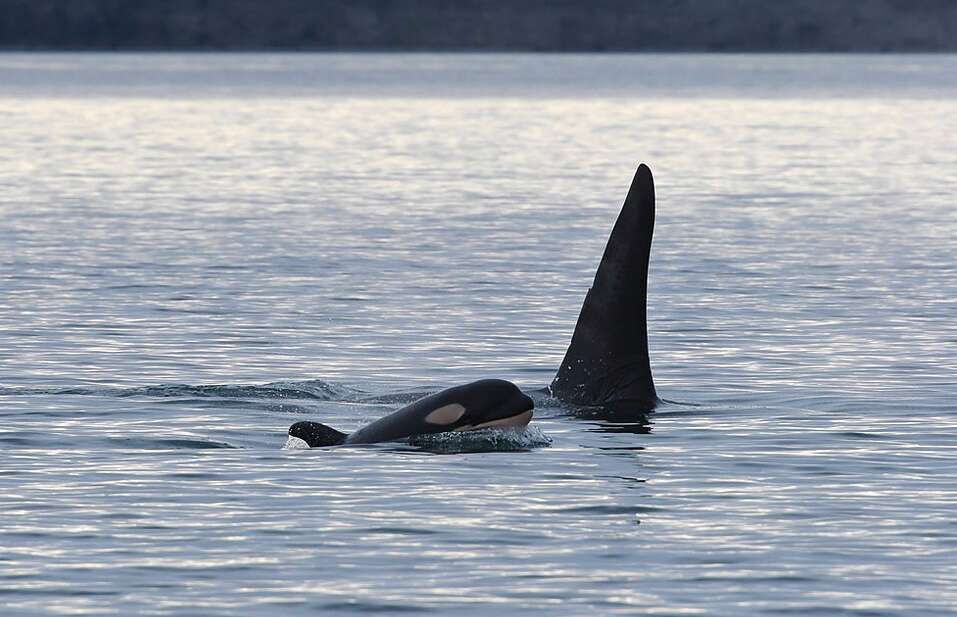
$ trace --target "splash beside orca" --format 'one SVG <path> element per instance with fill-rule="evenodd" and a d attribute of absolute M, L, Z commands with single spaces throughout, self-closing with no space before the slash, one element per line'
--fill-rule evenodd
<path fill-rule="evenodd" d="M 645 164 L 640 164 L 608 241 L 591 287 L 587 293 L 570 343 L 560 367 L 546 392 L 555 398 L 575 406 L 612 409 L 638 415 L 651 411 L 659 402 L 653 380 L 648 349 L 646 300 L 648 270 L 655 215 L 655 194 L 652 173 Z M 311 447 L 371 443 L 397 440 L 421 434 L 476 430 L 489 427 L 524 428 L 532 418 L 534 402 L 510 381 L 485 379 L 441 391 L 418 400 L 348 435 L 319 423 L 306 421 L 293 424 L 288 431 L 289 438 L 301 440 Z"/>

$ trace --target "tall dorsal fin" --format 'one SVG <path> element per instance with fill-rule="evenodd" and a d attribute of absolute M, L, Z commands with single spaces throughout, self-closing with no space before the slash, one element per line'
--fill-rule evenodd
<path fill-rule="evenodd" d="M 631 403 L 646 410 L 653 408 L 657 400 L 649 359 L 646 316 L 647 276 L 655 214 L 655 199 L 653 178 L 649 168 L 642 163 L 638 168 L 616 223 L 611 233 L 593 283 L 585 298 L 572 339 L 559 369 L 550 387 L 552 394 L 561 400 L 580 405 L 602 405 L 621 402 Z"/>

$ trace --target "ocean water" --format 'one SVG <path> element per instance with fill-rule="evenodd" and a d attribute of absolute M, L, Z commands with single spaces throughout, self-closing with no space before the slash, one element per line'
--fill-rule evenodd
<path fill-rule="evenodd" d="M 254 615 L 365 614 L 954 615 L 957 599 L 957 56 L 547 55 L 3 54 L 0 61 L 0 606 L 3 615 Z M 560 361 L 607 237 L 639 160 L 656 173 L 658 211 L 648 301 L 652 363 L 663 404 L 646 422 L 587 418 L 538 394 L 535 418 L 526 436 L 427 440 L 324 450 L 282 450 L 288 425 L 309 418 L 349 431 L 398 407 L 406 397 L 484 377 L 505 377 L 532 391 L 547 385 Z"/>

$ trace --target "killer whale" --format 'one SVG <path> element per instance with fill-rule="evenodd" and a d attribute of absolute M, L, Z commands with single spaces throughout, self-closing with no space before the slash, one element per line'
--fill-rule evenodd
<path fill-rule="evenodd" d="M 655 194 L 653 177 L 648 165 L 639 164 L 618 217 L 607 242 L 592 285 L 586 294 L 575 328 L 563 359 L 551 383 L 544 392 L 563 402 L 588 409 L 587 414 L 616 419 L 639 420 L 640 425 L 659 402 L 651 370 L 647 332 L 647 281 L 655 215 Z M 302 440 L 311 447 L 390 441 L 421 434 L 471 430 L 492 426 L 525 427 L 532 417 L 533 401 L 513 384 L 504 380 L 487 379 L 451 388 L 418 400 L 348 435 L 320 423 L 305 421 L 294 424 L 288 431 L 289 437 Z"/>
<path fill-rule="evenodd" d="M 556 375 L 547 390 L 553 396 L 564 402 L 580 406 L 626 407 L 636 412 L 651 411 L 659 402 L 653 379 L 648 348 L 647 323 L 647 281 L 655 215 L 655 194 L 653 176 L 648 166 L 642 163 L 638 167 L 618 217 L 610 235 L 592 285 L 585 297 L 573 335 Z"/>
<path fill-rule="evenodd" d="M 393 441 L 417 435 L 456 431 L 467 431 L 493 427 L 504 428 L 524 428 L 532 418 L 534 402 L 511 382 L 498 379 L 485 379 L 446 389 L 413 402 L 390 414 L 363 427 L 351 434 L 346 434 L 320 423 L 305 421 L 295 423 L 288 430 L 289 438 L 302 440 L 310 447 L 362 444 Z"/>

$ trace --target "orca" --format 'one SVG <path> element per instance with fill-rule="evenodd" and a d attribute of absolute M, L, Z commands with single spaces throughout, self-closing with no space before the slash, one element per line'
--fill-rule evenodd
<path fill-rule="evenodd" d="M 568 348 L 548 391 L 554 398 L 578 406 L 627 408 L 634 412 L 650 411 L 660 402 L 654 385 L 648 348 L 646 299 L 649 263 L 655 216 L 655 196 L 653 176 L 647 164 L 639 164 L 619 215 L 610 235 L 592 285 L 586 295 Z"/>
<path fill-rule="evenodd" d="M 365 444 L 397 440 L 417 435 L 478 430 L 485 428 L 524 428 L 532 418 L 534 402 L 511 382 L 498 379 L 485 379 L 446 389 L 418 400 L 361 428 L 352 434 L 346 434 L 320 423 L 309 421 L 296 422 L 288 430 L 289 440 L 303 440 L 310 448 L 340 445 Z"/>
<path fill-rule="evenodd" d="M 647 327 L 647 283 L 655 214 L 655 196 L 653 176 L 647 165 L 640 163 L 608 240 L 592 285 L 586 294 L 571 340 L 556 375 L 544 392 L 561 401 L 580 408 L 583 416 L 626 421 L 617 430 L 647 432 L 647 416 L 660 402 L 654 384 L 649 357 Z M 505 380 L 487 379 L 447 389 L 420 399 L 348 435 L 320 423 L 305 421 L 294 424 L 288 431 L 289 437 L 302 440 L 311 447 L 391 441 L 422 434 L 474 430 L 489 427 L 525 427 L 532 418 L 534 402 L 513 384 Z"/>

